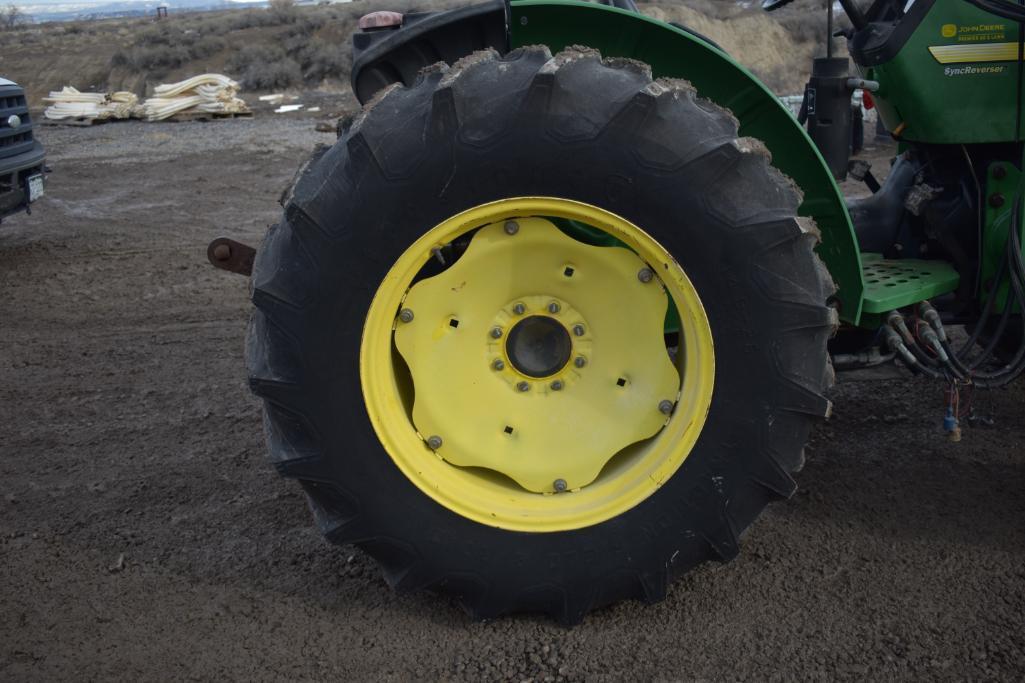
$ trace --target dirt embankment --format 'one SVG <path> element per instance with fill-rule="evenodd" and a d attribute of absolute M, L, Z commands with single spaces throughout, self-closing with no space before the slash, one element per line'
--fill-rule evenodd
<path fill-rule="evenodd" d="M 85 91 L 128 90 L 145 97 L 157 83 L 172 82 L 206 71 L 223 72 L 241 81 L 249 95 L 272 91 L 301 92 L 315 90 L 339 92 L 348 90 L 350 39 L 360 15 L 381 8 L 403 11 L 437 9 L 465 4 L 456 0 L 369 0 L 345 5 L 294 7 L 279 11 L 255 9 L 202 13 L 173 14 L 167 20 L 135 19 L 30 25 L 3 34 L 0 74 L 26 86 L 32 106 L 40 106 L 47 92 L 69 85 Z M 686 3 L 643 3 L 640 9 L 655 18 L 682 23 L 711 38 L 780 94 L 800 93 L 810 68 L 810 58 L 822 49 L 825 27 L 823 13 L 804 0 L 771 15 L 754 7 L 742 9 L 732 2 L 697 0 Z"/>
<path fill-rule="evenodd" d="M 788 8 L 780 14 L 770 14 L 759 9 L 707 11 L 709 3 L 705 3 L 706 11 L 681 3 L 654 3 L 640 5 L 645 13 L 659 20 L 678 22 L 713 40 L 728 53 L 753 72 L 779 95 L 801 93 L 810 73 L 812 58 L 824 50 L 825 24 L 819 34 L 815 34 L 820 11 L 809 8 Z"/>

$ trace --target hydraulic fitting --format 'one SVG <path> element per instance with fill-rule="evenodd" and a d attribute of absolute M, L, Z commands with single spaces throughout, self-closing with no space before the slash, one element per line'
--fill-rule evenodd
<path fill-rule="evenodd" d="M 947 336 L 939 314 L 928 301 L 922 301 L 919 305 L 919 314 L 935 331 L 940 341 L 945 343 L 947 340 Z"/>
<path fill-rule="evenodd" d="M 919 335 L 930 347 L 934 351 L 941 362 L 945 364 L 949 363 L 949 357 L 942 345 L 938 336 L 928 325 L 920 321 L 918 331 Z"/>
<path fill-rule="evenodd" d="M 915 343 L 914 338 L 910 331 L 906 325 L 904 319 L 898 311 L 894 310 L 887 315 L 886 321 L 889 326 L 900 334 L 905 344 L 910 345 Z"/>
<path fill-rule="evenodd" d="M 890 350 L 898 354 L 909 367 L 918 367 L 918 361 L 903 342 L 900 335 L 891 327 L 884 327 L 884 332 L 887 344 Z"/>

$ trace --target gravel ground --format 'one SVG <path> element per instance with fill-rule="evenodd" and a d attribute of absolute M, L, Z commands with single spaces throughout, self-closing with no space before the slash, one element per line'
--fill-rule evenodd
<path fill-rule="evenodd" d="M 396 596 L 387 588 L 369 558 L 351 547 L 330 547 L 315 534 L 298 487 L 277 477 L 264 458 L 258 405 L 245 386 L 242 350 L 248 306 L 246 280 L 208 267 L 204 247 L 214 236 L 227 235 L 255 244 L 277 213 L 276 199 L 304 155 L 333 136 L 314 132 L 309 119 L 262 118 L 204 124 L 121 124 L 43 131 L 54 169 L 45 202 L 0 227 L 0 678 L 6 680 L 130 679 L 469 679 L 562 680 L 1023 679 L 1025 675 L 1025 393 L 1019 384 L 975 397 L 979 410 L 995 419 L 995 427 L 967 429 L 962 443 L 949 443 L 938 428 L 944 407 L 940 387 L 906 378 L 888 382 L 840 378 L 833 418 L 816 430 L 794 499 L 770 507 L 744 538 L 741 556 L 729 565 L 708 564 L 673 585 L 667 601 L 650 608 L 628 602 L 599 611 L 571 630 L 532 615 L 474 624 L 448 600 L 427 595 Z"/>

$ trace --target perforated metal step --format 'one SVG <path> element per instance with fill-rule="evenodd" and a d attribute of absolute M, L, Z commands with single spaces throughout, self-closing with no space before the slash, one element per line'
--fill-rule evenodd
<path fill-rule="evenodd" d="M 955 290 L 959 282 L 959 275 L 951 265 L 943 261 L 914 259 L 883 259 L 880 254 L 861 253 L 862 265 L 865 282 L 863 313 L 883 313 Z"/>

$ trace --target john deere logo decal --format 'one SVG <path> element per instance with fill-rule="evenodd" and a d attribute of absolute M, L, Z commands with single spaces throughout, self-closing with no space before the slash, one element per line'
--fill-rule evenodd
<path fill-rule="evenodd" d="M 1016 61 L 1018 54 L 1017 42 L 1007 41 L 1006 24 L 943 24 L 940 30 L 942 38 L 955 40 L 951 43 L 927 47 L 930 53 L 938 63 L 943 65 L 960 64 L 967 65 L 962 67 L 946 67 L 944 71 L 945 75 L 971 75 L 1004 72 L 1005 66 L 969 66 L 973 64 Z"/>
<path fill-rule="evenodd" d="M 941 35 L 945 38 L 956 38 L 956 43 L 982 43 L 1002 41 L 1007 40 L 1005 24 L 964 24 L 960 25 L 950 24 L 943 24 L 941 28 Z"/>

